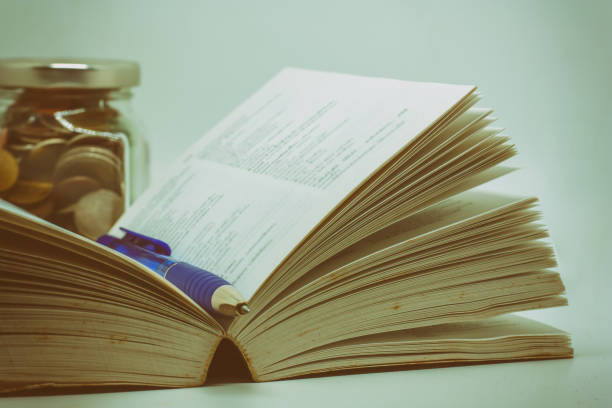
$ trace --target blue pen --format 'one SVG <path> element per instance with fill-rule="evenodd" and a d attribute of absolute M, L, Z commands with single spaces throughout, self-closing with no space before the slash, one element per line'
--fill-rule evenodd
<path fill-rule="evenodd" d="M 210 313 L 218 313 L 229 316 L 242 315 L 250 311 L 249 307 L 235 288 L 228 282 L 216 275 L 187 263 L 178 261 L 170 257 L 171 249 L 165 242 L 134 232 L 124 228 L 120 228 L 125 234 L 123 238 L 118 238 L 108 235 L 104 235 L 98 238 L 97 242 L 118 251 L 142 264 L 168 280 L 180 289 L 198 304 Z"/>

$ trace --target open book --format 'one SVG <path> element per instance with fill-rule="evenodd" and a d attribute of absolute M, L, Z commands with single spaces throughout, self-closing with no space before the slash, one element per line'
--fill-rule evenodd
<path fill-rule="evenodd" d="M 212 316 L 161 277 L 125 256 L 39 219 L 3 202 L 0 210 L 0 388 L 4 391 L 44 386 L 100 385 L 195 386 L 204 383 L 210 363 L 223 337 L 230 340 L 241 352 L 255 381 L 267 381 L 333 371 L 374 367 L 572 357 L 568 335 L 552 327 L 507 313 L 567 304 L 561 282 L 545 228 L 537 222 L 536 199 L 505 196 L 470 189 L 510 171 L 498 165 L 516 152 L 492 121 L 491 110 L 474 107 L 480 98 L 473 86 L 419 83 L 286 68 L 205 135 L 182 156 L 163 182 L 153 186 L 127 211 L 114 228 L 126 227 L 169 243 L 175 257 L 221 275 L 248 298 L 252 313 L 228 321 Z"/>

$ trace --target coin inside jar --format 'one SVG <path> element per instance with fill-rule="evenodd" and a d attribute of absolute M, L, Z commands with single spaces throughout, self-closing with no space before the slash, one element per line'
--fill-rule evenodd
<path fill-rule="evenodd" d="M 14 185 L 7 193 L 7 200 L 18 205 L 29 205 L 37 203 L 45 199 L 51 194 L 53 187 L 53 183 L 35 181 L 19 180 Z"/>
<path fill-rule="evenodd" d="M 15 136 L 26 142 L 34 143 L 38 141 L 43 138 L 48 138 L 56 136 L 57 132 L 56 131 L 41 124 L 37 122 L 32 124 L 19 127 L 15 129 L 14 128 Z"/>
<path fill-rule="evenodd" d="M 77 175 L 69 177 L 62 180 L 55 185 L 55 194 L 58 201 L 58 205 L 62 208 L 74 203 L 87 193 L 100 189 L 101 187 L 100 183 L 96 180 L 90 177 Z"/>
<path fill-rule="evenodd" d="M 16 182 L 18 177 L 19 171 L 19 167 L 17 162 L 13 155 L 6 150 L 0 150 L 0 192 L 5 191 L 11 188 Z"/>
<path fill-rule="evenodd" d="M 96 227 L 98 221 L 103 224 L 125 209 L 129 201 L 145 190 L 148 162 L 145 141 L 133 127 L 130 115 L 131 88 L 138 84 L 139 72 L 137 63 L 126 61 L 80 60 L 48 58 L 0 59 L 1 90 L 7 89 L 0 97 L 0 197 L 52 223 L 78 233 L 80 229 L 93 238 L 102 227 Z M 92 202 L 105 202 L 112 207 L 110 219 L 101 208 L 99 214 L 87 213 L 86 208 L 94 208 Z M 80 201 L 96 191 L 106 191 L 86 200 Z M 85 68 L 77 70 L 71 68 L 74 63 Z M 75 216 L 80 220 L 77 228 Z M 135 167 L 130 160 L 137 160 Z"/>
<path fill-rule="evenodd" d="M 91 239 L 96 239 L 108 232 L 117 219 L 119 218 L 123 211 L 123 202 L 120 196 L 111 190 L 101 189 L 85 195 L 78 201 L 74 208 L 74 222 L 79 233 Z"/>
<path fill-rule="evenodd" d="M 54 180 L 59 181 L 68 177 L 80 175 L 89 177 L 99 182 L 102 187 L 121 192 L 120 182 L 122 174 L 121 162 L 117 156 L 107 149 L 93 146 L 80 146 L 69 150 L 60 157 L 55 168 Z"/>
<path fill-rule="evenodd" d="M 26 157 L 22 166 L 22 174 L 24 178 L 35 180 L 51 180 L 53 177 L 53 171 L 59 156 L 63 153 L 66 148 L 66 143 L 65 139 L 53 138 L 39 142 L 33 146 L 29 153 Z"/>

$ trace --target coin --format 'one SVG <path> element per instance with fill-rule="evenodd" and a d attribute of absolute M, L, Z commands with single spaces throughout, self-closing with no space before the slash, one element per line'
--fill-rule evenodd
<path fill-rule="evenodd" d="M 19 173 L 19 168 L 18 164 L 16 160 L 12 154 L 6 150 L 0 150 L 0 192 L 5 191 L 11 188 L 16 183 Z"/>
<path fill-rule="evenodd" d="M 29 90 L 18 95 L 11 106 L 6 107 L 0 125 L 0 150 L 6 150 L 0 157 L 0 182 L 7 185 L 2 197 L 38 216 L 65 228 L 92 238 L 104 233 L 123 211 L 125 202 L 125 150 L 124 141 L 129 135 L 124 127 L 126 123 L 118 110 L 108 105 L 104 99 L 95 99 L 106 95 L 107 91 L 81 100 L 80 90 L 72 96 L 57 98 L 55 92 Z M 7 154 L 18 174 L 9 177 L 12 172 L 5 171 Z M 118 132 L 122 132 L 124 136 L 113 136 Z"/>
<path fill-rule="evenodd" d="M 123 202 L 120 196 L 111 190 L 101 189 L 84 195 L 77 203 L 74 212 L 74 221 L 79 233 L 91 239 L 97 239 L 103 234 L 107 233 L 123 212 Z"/>
<path fill-rule="evenodd" d="M 51 180 L 53 177 L 53 171 L 59 156 L 63 153 L 66 148 L 66 141 L 58 138 L 52 138 L 37 143 L 31 150 L 25 159 L 22 168 L 22 177 L 26 179 L 37 180 Z"/>
<path fill-rule="evenodd" d="M 59 207 L 64 207 L 76 202 L 84 195 L 90 192 L 100 189 L 101 187 L 100 183 L 96 180 L 90 177 L 77 175 L 66 178 L 62 180 L 55 185 L 54 192 L 57 198 Z"/>
<path fill-rule="evenodd" d="M 8 201 L 18 205 L 28 205 L 40 202 L 49 196 L 52 191 L 53 187 L 52 183 L 36 181 L 18 180 L 8 192 L 6 197 Z"/>
<path fill-rule="evenodd" d="M 45 138 L 55 137 L 58 133 L 56 131 L 50 128 L 45 126 L 38 121 L 36 121 L 33 123 L 13 128 L 16 137 L 17 137 L 23 141 L 31 143 L 35 143 Z"/>
<path fill-rule="evenodd" d="M 121 168 L 120 163 L 106 156 L 95 153 L 82 152 L 78 154 L 67 156 L 58 162 L 55 173 L 55 179 L 58 180 L 74 175 L 84 175 L 95 179 L 99 181 L 103 187 L 109 188 L 119 191 Z"/>
<path fill-rule="evenodd" d="M 107 149 L 93 146 L 79 146 L 65 152 L 59 159 L 55 168 L 54 179 L 60 181 L 71 176 L 81 175 L 95 179 L 105 188 L 114 190 L 119 192 L 121 183 L 122 173 L 121 162 L 117 156 Z"/>

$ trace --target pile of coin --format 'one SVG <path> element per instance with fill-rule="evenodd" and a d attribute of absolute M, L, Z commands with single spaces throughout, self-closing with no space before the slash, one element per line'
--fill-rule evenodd
<path fill-rule="evenodd" d="M 62 111 L 50 108 L 37 109 L 15 102 L 4 114 L 0 131 L 0 197 L 44 219 L 93 239 L 107 232 L 125 209 L 124 158 L 125 149 L 121 138 L 112 136 L 117 132 L 116 111 L 108 107 Z"/>

